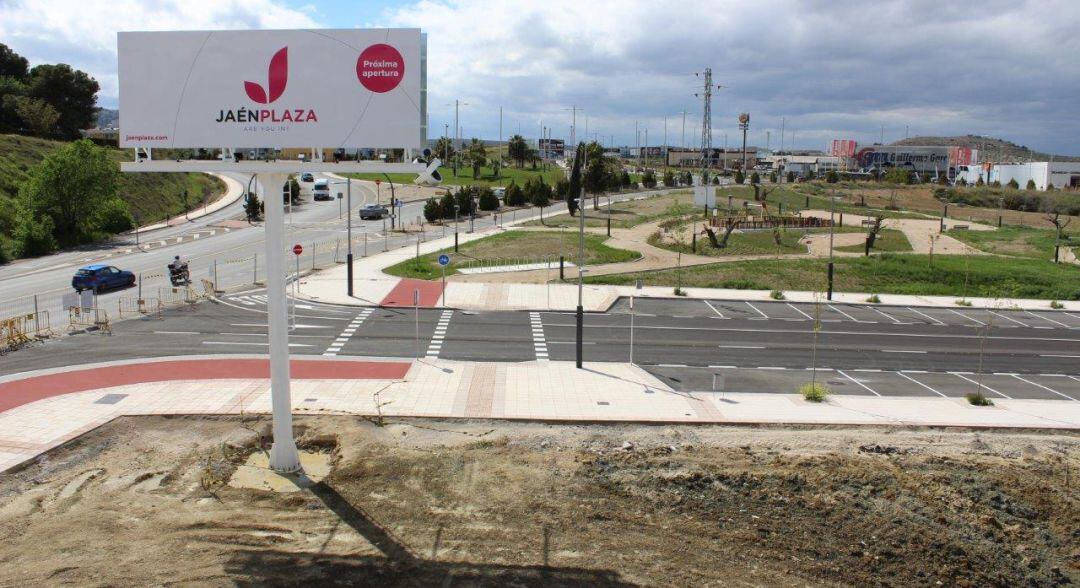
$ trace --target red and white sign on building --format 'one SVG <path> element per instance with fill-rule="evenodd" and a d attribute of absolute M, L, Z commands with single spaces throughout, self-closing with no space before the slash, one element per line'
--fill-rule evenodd
<path fill-rule="evenodd" d="M 978 163 L 978 150 L 966 147 L 951 147 L 949 151 L 949 162 L 951 166 L 974 165 Z"/>
<path fill-rule="evenodd" d="M 855 156 L 856 148 L 856 140 L 833 139 L 829 152 L 830 156 L 845 157 L 850 158 Z"/>

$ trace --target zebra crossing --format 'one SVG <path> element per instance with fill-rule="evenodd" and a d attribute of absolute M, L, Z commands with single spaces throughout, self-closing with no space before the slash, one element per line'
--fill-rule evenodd
<path fill-rule="evenodd" d="M 431 358 L 438 358 L 441 351 L 442 345 L 445 338 L 448 325 L 453 314 L 453 310 L 444 310 L 441 314 L 436 326 L 435 330 L 426 353 L 426 357 Z"/>
<path fill-rule="evenodd" d="M 363 322 L 370 316 L 374 309 L 372 308 L 365 308 L 352 320 L 332 343 L 327 348 L 323 355 L 332 357 L 337 355 Z"/>
<path fill-rule="evenodd" d="M 541 319 L 539 312 L 530 312 L 530 324 L 535 354 L 537 359 L 547 361 L 549 357 Z"/>

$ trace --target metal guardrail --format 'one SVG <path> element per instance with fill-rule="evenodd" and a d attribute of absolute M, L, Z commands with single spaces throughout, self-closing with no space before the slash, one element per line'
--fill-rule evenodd
<path fill-rule="evenodd" d="M 118 302 L 118 316 L 122 318 L 127 314 L 129 316 L 137 315 L 153 317 L 159 319 L 163 319 L 163 314 L 164 308 L 160 299 L 151 297 L 145 298 L 141 298 L 121 297 Z"/>
<path fill-rule="evenodd" d="M 68 328 L 69 332 L 94 329 L 99 333 L 112 335 L 111 324 L 108 313 L 105 309 L 98 308 L 73 306 L 69 308 L 69 324 Z"/>
<path fill-rule="evenodd" d="M 0 319 L 0 352 L 12 351 L 37 340 L 47 338 L 53 334 L 48 311 L 37 312 Z"/>

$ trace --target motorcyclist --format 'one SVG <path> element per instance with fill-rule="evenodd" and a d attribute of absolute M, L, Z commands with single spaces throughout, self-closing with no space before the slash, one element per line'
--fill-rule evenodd
<path fill-rule="evenodd" d="M 182 259 L 180 255 L 176 255 L 173 260 L 168 266 L 171 280 L 174 285 L 181 283 L 187 283 L 189 280 L 188 265 L 187 261 Z"/>

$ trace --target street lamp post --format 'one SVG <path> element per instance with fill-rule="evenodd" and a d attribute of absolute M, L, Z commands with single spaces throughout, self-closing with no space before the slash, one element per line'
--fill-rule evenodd
<path fill-rule="evenodd" d="M 578 204 L 579 216 L 579 248 L 578 271 L 578 302 L 576 310 L 576 367 L 580 370 L 583 366 L 583 268 L 585 263 L 584 250 L 585 234 L 584 230 L 585 224 L 586 207 L 584 181 L 582 182 Z M 587 148 L 583 153 L 583 159 L 582 170 L 587 169 Z"/>
<path fill-rule="evenodd" d="M 454 250 L 456 254 L 459 249 L 459 233 L 458 229 L 459 217 L 459 206 L 455 198 L 454 207 Z"/>
<path fill-rule="evenodd" d="M 347 296 L 352 297 L 354 293 L 353 278 L 353 264 L 352 241 L 351 190 L 351 177 L 347 177 L 345 182 L 333 182 L 332 185 L 346 184 L 347 188 L 346 194 L 347 242 L 347 255 L 346 259 L 347 273 Z"/>
<path fill-rule="evenodd" d="M 831 203 L 830 208 L 830 223 L 829 246 L 829 260 L 827 270 L 827 281 L 828 285 L 827 292 L 827 299 L 832 301 L 834 269 L 833 250 L 834 223 L 835 203 L 835 191 L 830 198 Z"/>

